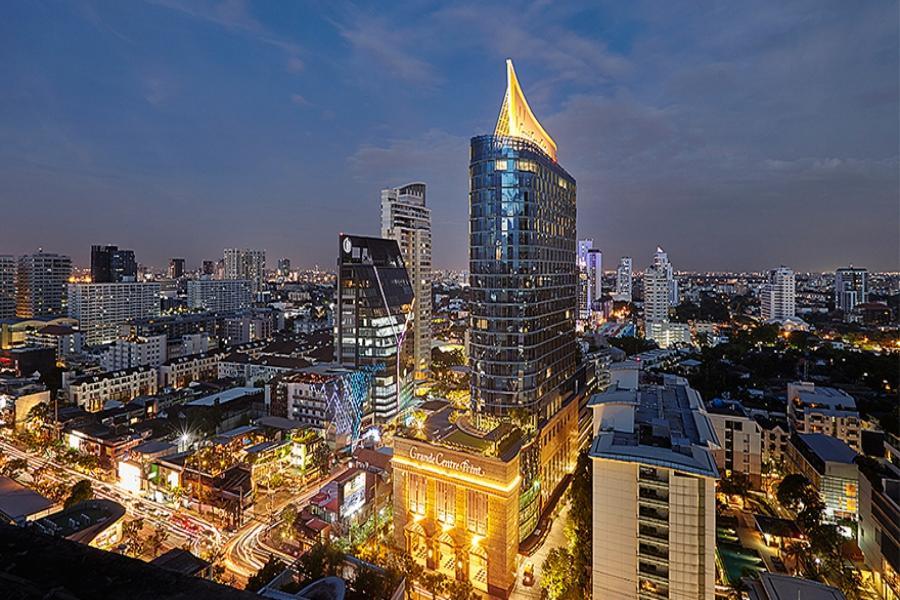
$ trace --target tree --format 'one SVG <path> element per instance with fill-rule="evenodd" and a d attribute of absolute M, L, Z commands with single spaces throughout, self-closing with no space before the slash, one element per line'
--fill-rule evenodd
<path fill-rule="evenodd" d="M 808 489 L 811 484 L 808 478 L 801 474 L 796 473 L 785 476 L 779 484 L 776 493 L 776 497 L 781 505 L 791 510 L 798 511 L 802 508 L 803 504 L 808 498 Z"/>
<path fill-rule="evenodd" d="M 280 574 L 284 571 L 286 567 L 284 563 L 273 555 L 259 570 L 257 573 L 248 578 L 246 589 L 253 592 L 258 592 Z"/>
<path fill-rule="evenodd" d="M 547 594 L 548 600 L 568 600 L 583 597 L 572 574 L 573 557 L 566 548 L 553 548 L 548 554 L 542 565 L 541 578 L 541 587 Z"/>
<path fill-rule="evenodd" d="M 13 458 L 15 459 L 8 460 L 0 464 L 0 475 L 2 475 L 14 479 L 18 477 L 27 467 L 28 463 L 26 459 L 18 458 Z"/>
<path fill-rule="evenodd" d="M 446 586 L 445 592 L 450 599 L 457 600 L 480 600 L 481 596 L 474 588 L 472 584 L 467 580 L 449 580 Z"/>
<path fill-rule="evenodd" d="M 729 476 L 719 480 L 719 490 L 723 493 L 730 496 L 738 496 L 745 499 L 749 494 L 751 487 L 751 482 L 749 476 L 744 473 L 734 471 Z"/>
<path fill-rule="evenodd" d="M 570 505 L 569 520 L 567 524 L 566 533 L 569 544 L 569 552 L 572 558 L 572 568 L 576 586 L 586 598 L 590 595 L 591 579 L 593 525 L 592 520 L 592 465 L 587 449 L 583 449 L 578 456 L 569 492 Z"/>
<path fill-rule="evenodd" d="M 148 553 L 154 556 L 158 555 L 169 535 L 168 531 L 163 525 L 157 525 L 148 539 L 147 538 L 146 547 Z"/>
<path fill-rule="evenodd" d="M 141 538 L 141 534 L 144 522 L 142 518 L 138 518 L 123 524 L 122 531 L 123 544 L 125 545 L 125 554 L 136 557 L 143 553 L 143 542 Z"/>
<path fill-rule="evenodd" d="M 73 485 L 69 494 L 64 503 L 64 508 L 68 508 L 80 502 L 88 500 L 93 497 L 93 491 L 91 482 L 85 479 L 81 479 Z"/>
<path fill-rule="evenodd" d="M 420 579 L 420 583 L 432 596 L 432 600 L 435 600 L 438 594 L 443 594 L 447 586 L 447 578 L 441 573 L 432 571 L 424 572 Z"/>
<path fill-rule="evenodd" d="M 304 581 L 308 580 L 312 581 L 323 577 L 336 575 L 339 567 L 344 560 L 345 556 L 344 552 L 332 544 L 327 544 L 317 543 L 298 559 L 297 568 Z"/>

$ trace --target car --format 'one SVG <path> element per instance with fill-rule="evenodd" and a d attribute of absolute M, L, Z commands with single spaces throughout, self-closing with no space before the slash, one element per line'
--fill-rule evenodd
<path fill-rule="evenodd" d="M 526 564 L 523 570 L 523 585 L 528 586 L 533 586 L 535 582 L 534 573 L 534 567 L 532 563 L 526 563 Z"/>

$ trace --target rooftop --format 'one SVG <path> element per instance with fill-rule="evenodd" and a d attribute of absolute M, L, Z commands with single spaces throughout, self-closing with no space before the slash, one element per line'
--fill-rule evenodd
<path fill-rule="evenodd" d="M 149 564 L 161 567 L 168 570 L 191 576 L 196 575 L 211 565 L 210 563 L 198 557 L 186 550 L 178 548 L 173 548 L 152 560 Z"/>
<path fill-rule="evenodd" d="M 23 521 L 32 516 L 48 510 L 55 505 L 52 501 L 40 494 L 10 478 L 0 475 L 0 516 L 14 522 Z"/>
<path fill-rule="evenodd" d="M 825 434 L 817 433 L 810 434 L 797 434 L 797 437 L 813 452 L 824 461 L 848 464 L 853 464 L 857 453 L 844 442 L 837 438 Z"/>
<path fill-rule="evenodd" d="M 796 600 L 800 598 L 804 600 L 846 600 L 845 596 L 836 588 L 813 581 L 790 576 L 766 572 L 761 572 L 758 580 L 749 581 L 749 595 L 751 600 Z"/>
<path fill-rule="evenodd" d="M 795 396 L 789 399 L 793 400 L 797 399 L 805 406 L 810 407 L 827 408 L 831 410 L 842 411 L 856 411 L 857 409 L 854 398 L 842 390 L 830 387 L 820 386 L 807 383 L 796 383 L 790 385 L 795 391 Z"/>
<path fill-rule="evenodd" d="M 246 396 L 264 392 L 260 388 L 240 386 L 232 388 L 188 402 L 187 405 L 192 406 L 212 406 L 218 404 L 224 404 L 241 398 Z"/>

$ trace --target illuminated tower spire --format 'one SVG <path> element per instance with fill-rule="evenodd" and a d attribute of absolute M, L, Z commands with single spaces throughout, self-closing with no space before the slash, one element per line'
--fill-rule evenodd
<path fill-rule="evenodd" d="M 536 144 L 555 161 L 557 160 L 557 146 L 555 142 L 543 128 L 534 115 L 528 104 L 517 78 L 513 64 L 511 59 L 507 59 L 507 88 L 495 129 L 494 135 L 523 138 Z"/>

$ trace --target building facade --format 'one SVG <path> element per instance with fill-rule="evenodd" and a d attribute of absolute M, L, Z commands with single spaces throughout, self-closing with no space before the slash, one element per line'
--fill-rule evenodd
<path fill-rule="evenodd" d="M 602 254 L 600 250 L 593 247 L 593 239 L 578 240 L 577 263 L 578 285 L 578 318 L 583 321 L 590 319 L 595 302 L 599 300 L 602 293 Z"/>
<path fill-rule="evenodd" d="M 147 337 L 134 337 L 120 338 L 114 341 L 103 354 L 101 360 L 101 366 L 105 372 L 115 371 L 142 366 L 157 367 L 167 361 L 167 339 L 165 335 Z"/>
<path fill-rule="evenodd" d="M 68 382 L 64 381 L 64 386 L 70 403 L 80 406 L 89 412 L 98 412 L 104 409 L 104 404 L 108 401 L 128 402 L 139 396 L 156 394 L 158 389 L 157 369 L 151 367 L 137 367 L 130 369 L 96 375 L 90 375 Z"/>
<path fill-rule="evenodd" d="M 837 269 L 835 273 L 834 293 L 835 297 L 835 308 L 843 312 L 847 316 L 859 304 L 864 304 L 868 302 L 868 271 L 864 268 L 856 268 L 850 267 Z"/>
<path fill-rule="evenodd" d="M 414 295 L 412 327 L 412 346 L 417 378 L 424 378 L 431 365 L 432 274 L 431 219 L 430 210 L 426 205 L 426 184 L 419 182 L 413 182 L 397 188 L 384 189 L 381 193 L 381 237 L 397 241 L 408 272 Z"/>
<path fill-rule="evenodd" d="M 111 342 L 118 337 L 120 328 L 131 320 L 158 316 L 160 312 L 160 283 L 77 283 L 68 285 L 68 316 L 78 320 L 86 344 L 95 345 Z"/>
<path fill-rule="evenodd" d="M 373 418 L 378 424 L 389 421 L 412 405 L 413 397 L 412 383 L 414 367 L 409 322 L 412 317 L 413 291 L 399 246 L 395 240 L 340 234 L 339 247 L 335 327 L 335 350 L 337 360 L 342 366 L 355 369 L 370 368 L 374 373 L 373 404 Z"/>
<path fill-rule="evenodd" d="M 854 398 L 842 390 L 806 382 L 789 383 L 787 389 L 787 411 L 792 429 L 800 433 L 821 433 L 838 438 L 856 451 L 860 450 L 860 439 L 861 423 L 859 414 Z"/>
<path fill-rule="evenodd" d="M 230 248 L 224 250 L 224 278 L 229 280 L 234 279 L 243 279 L 253 281 L 254 291 L 258 291 L 265 281 L 266 257 L 265 250 L 243 249 Z"/>
<path fill-rule="evenodd" d="M 642 385 L 633 389 L 614 387 L 592 397 L 595 438 L 590 449 L 593 473 L 593 542 L 592 581 L 593 597 L 622 599 L 667 598 L 675 600 L 713 600 L 715 593 L 715 485 L 718 473 L 711 450 L 718 443 L 698 393 L 681 378 L 665 376 L 662 385 Z"/>
<path fill-rule="evenodd" d="M 135 282 L 137 277 L 137 266 L 133 250 L 120 249 L 116 246 L 109 245 L 105 246 L 99 245 L 93 245 L 91 249 L 91 283 L 106 283 Z"/>
<path fill-rule="evenodd" d="M 244 310 L 251 307 L 254 286 L 254 282 L 248 279 L 233 279 L 217 280 L 202 279 L 187 281 L 187 292 L 188 306 L 192 308 L 218 312 Z"/>
<path fill-rule="evenodd" d="M 17 270 L 15 257 L 11 255 L 0 255 L 0 319 L 10 319 L 16 317 L 16 274 Z"/>
<path fill-rule="evenodd" d="M 767 282 L 763 287 L 761 294 L 761 318 L 765 321 L 779 321 L 796 316 L 796 285 L 794 272 L 790 268 L 782 266 L 769 272 Z"/>
<path fill-rule="evenodd" d="M 16 282 L 16 317 L 29 318 L 49 316 L 59 316 L 65 314 L 66 302 L 66 286 L 71 273 L 71 259 L 67 256 L 42 252 L 40 250 L 36 253 L 19 257 Z"/>
<path fill-rule="evenodd" d="M 616 272 L 616 290 L 615 299 L 621 301 L 632 302 L 633 280 L 632 261 L 631 257 L 622 257 L 619 261 Z"/>
<path fill-rule="evenodd" d="M 754 488 L 759 489 L 762 481 L 763 442 L 763 432 L 758 422 L 752 418 L 740 402 L 732 400 L 723 400 L 718 398 L 706 404 L 707 414 L 719 441 L 719 446 L 713 450 L 717 466 L 726 477 L 735 471 L 748 476 Z"/>
<path fill-rule="evenodd" d="M 844 519 L 856 521 L 859 509 L 859 471 L 855 461 L 857 453 L 841 440 L 821 433 L 793 433 L 788 448 L 788 463 L 793 470 L 806 476 L 818 492 L 821 499 L 825 506 L 824 516 L 832 522 Z"/>

